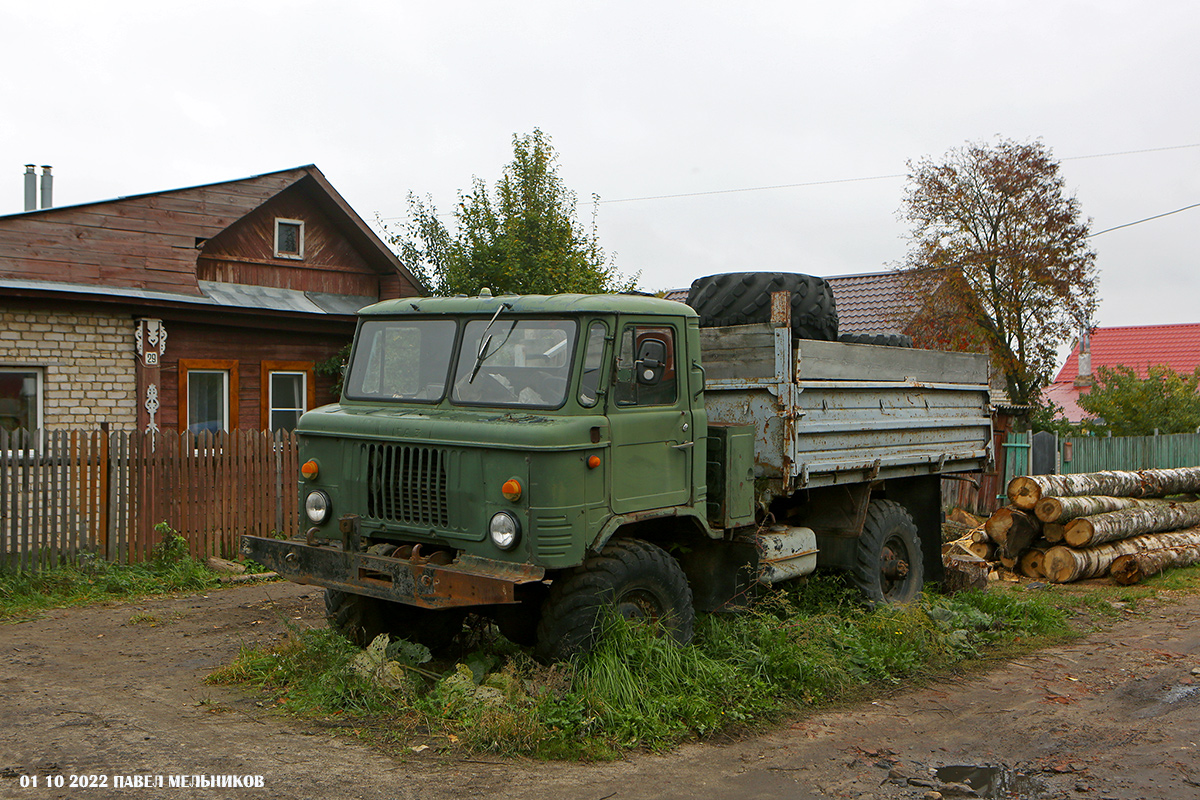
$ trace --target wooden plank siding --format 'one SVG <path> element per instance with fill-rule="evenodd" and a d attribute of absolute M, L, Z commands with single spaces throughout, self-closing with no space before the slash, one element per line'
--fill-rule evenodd
<path fill-rule="evenodd" d="M 134 563 L 150 559 L 164 536 L 155 527 L 163 522 L 186 539 L 192 556 L 236 557 L 241 535 L 296 535 L 300 527 L 298 454 L 294 435 L 250 431 L 192 436 L 167 432 L 156 435 L 132 432 L 58 431 L 33 434 L 0 430 L 0 568 L 31 572 L 71 562 L 84 553 L 115 562 Z"/>
<path fill-rule="evenodd" d="M 232 326 L 173 321 L 167 323 L 168 341 L 161 367 L 159 426 L 164 429 L 177 430 L 180 426 L 180 394 L 184 389 L 179 368 L 179 361 L 215 361 L 236 364 L 237 414 L 230 427 L 242 430 L 258 430 L 261 424 L 261 409 L 267 395 L 267 388 L 263 383 L 262 365 L 266 362 L 287 362 L 297 368 L 299 364 L 313 365 L 334 356 L 352 338 L 353 325 L 346 325 L 343 334 L 305 333 L 262 329 L 250 330 Z M 333 376 L 314 376 L 314 405 L 330 403 L 337 399 L 332 395 Z"/>

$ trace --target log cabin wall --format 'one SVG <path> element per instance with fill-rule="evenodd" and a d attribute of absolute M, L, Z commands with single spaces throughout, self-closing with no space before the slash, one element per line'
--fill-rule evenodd
<path fill-rule="evenodd" d="M 197 244 L 219 232 L 296 181 L 304 171 L 291 170 L 246 180 L 139 196 L 78 206 L 49 209 L 4 220 L 0 227 L 0 275 L 28 280 L 64 281 L 79 285 L 134 288 L 200 296 L 196 280 Z"/>
<path fill-rule="evenodd" d="M 378 297 L 380 292 L 380 276 L 350 244 L 326 214 L 313 202 L 302 188 L 294 185 L 202 245 L 196 273 L 199 279 L 335 294 Z M 278 258 L 274 252 L 276 220 L 293 220 L 303 223 L 303 258 Z"/>
<path fill-rule="evenodd" d="M 310 408 L 337 401 L 331 390 L 334 377 L 316 375 L 311 371 L 316 364 L 335 355 L 353 336 L 353 323 L 346 323 L 342 333 L 285 331 L 164 320 L 168 335 L 168 345 L 162 361 L 159 395 L 161 407 L 159 424 L 163 429 L 180 430 L 186 427 L 180 423 L 187 404 L 180 404 L 181 393 L 185 392 L 185 374 L 190 369 L 212 369 L 230 372 L 230 386 L 236 385 L 236 416 L 231 415 L 230 429 L 263 430 L 263 408 L 269 397 L 264 381 L 264 364 L 286 371 L 305 371 L 312 382 L 306 407 Z"/>

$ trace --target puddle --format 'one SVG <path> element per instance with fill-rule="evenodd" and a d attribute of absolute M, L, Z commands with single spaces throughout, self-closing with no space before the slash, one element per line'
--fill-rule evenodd
<path fill-rule="evenodd" d="M 1200 700 L 1200 685 L 1175 685 L 1158 696 L 1152 704 L 1135 712 L 1132 716 L 1139 719 L 1159 716 L 1175 710 L 1175 707 L 1187 702 Z"/>
<path fill-rule="evenodd" d="M 1200 692 L 1200 686 L 1194 685 L 1176 685 L 1166 692 L 1162 699 L 1163 704 L 1173 704 L 1182 701 L 1191 699 Z"/>
<path fill-rule="evenodd" d="M 997 800 L 1003 798 L 1018 797 L 1024 800 L 1034 800 L 1048 796 L 1049 790 L 1039 778 L 1001 766 L 977 765 L 955 765 L 938 768 L 934 772 L 938 780 L 944 783 L 960 783 L 968 785 L 977 792 L 979 797 Z"/>

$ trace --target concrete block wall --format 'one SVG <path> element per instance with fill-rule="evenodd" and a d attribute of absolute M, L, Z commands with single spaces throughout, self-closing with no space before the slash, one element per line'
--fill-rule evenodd
<path fill-rule="evenodd" d="M 95 428 L 106 421 L 112 430 L 136 430 L 137 408 L 134 337 L 135 321 L 127 316 L 107 316 L 89 311 L 81 314 L 0 306 L 0 367 L 25 366 L 41 368 L 43 377 L 43 425 L 44 429 Z"/>

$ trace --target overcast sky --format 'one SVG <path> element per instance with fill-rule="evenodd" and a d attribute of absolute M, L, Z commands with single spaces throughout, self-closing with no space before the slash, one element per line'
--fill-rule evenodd
<path fill-rule="evenodd" d="M 0 177 L 0 213 L 21 212 L 23 164 L 53 164 L 56 206 L 227 180 L 314 162 L 363 218 L 403 223 L 409 191 L 429 196 L 447 213 L 474 175 L 493 183 L 511 157 L 511 136 L 542 128 L 560 155 L 560 175 L 578 196 L 585 219 L 598 193 L 600 241 L 624 273 L 639 272 L 645 290 L 685 287 L 698 275 L 724 271 L 789 270 L 827 276 L 884 270 L 904 258 L 906 229 L 898 218 L 908 161 L 999 135 L 1020 140 L 1041 138 L 1061 161 L 1066 184 L 1098 231 L 1200 203 L 1200 6 L 1184 1 L 989 2 L 767 2 L 637 1 L 377 2 L 73 2 L 0 0 Z M 1097 323 L 1108 326 L 1200 321 L 1199 207 L 1095 237 L 1102 299 Z"/>

